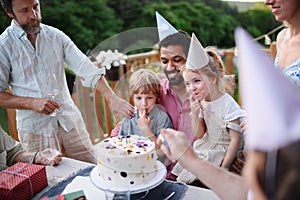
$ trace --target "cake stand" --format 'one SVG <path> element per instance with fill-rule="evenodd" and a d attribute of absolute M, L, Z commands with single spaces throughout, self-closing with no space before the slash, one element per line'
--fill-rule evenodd
<path fill-rule="evenodd" d="M 97 165 L 94 169 L 93 168 L 90 174 L 90 178 L 93 185 L 94 185 L 99 189 L 105 191 L 107 191 L 118 194 L 119 193 L 126 193 L 130 192 L 130 194 L 134 194 L 144 192 L 154 188 L 159 185 L 163 182 L 166 176 L 167 171 L 165 166 L 159 161 L 157 161 L 158 168 L 157 171 L 156 176 L 148 182 L 149 183 L 135 185 L 126 187 L 124 186 L 117 186 L 104 181 L 103 179 L 98 176 L 98 169 Z"/>

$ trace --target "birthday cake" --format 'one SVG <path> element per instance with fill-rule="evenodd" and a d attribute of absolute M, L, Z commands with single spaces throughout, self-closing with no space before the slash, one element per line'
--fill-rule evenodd
<path fill-rule="evenodd" d="M 103 181 L 111 185 L 125 187 L 137 185 L 146 183 L 150 180 L 156 175 L 158 166 L 157 163 L 157 157 L 155 149 L 155 145 L 152 141 L 147 138 L 135 135 L 130 135 L 126 136 L 120 136 L 116 137 L 108 138 L 104 140 L 100 143 L 100 153 L 98 162 L 99 176 Z"/>

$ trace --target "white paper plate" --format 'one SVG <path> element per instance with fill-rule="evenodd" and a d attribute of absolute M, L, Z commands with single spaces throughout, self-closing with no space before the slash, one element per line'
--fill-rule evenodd
<path fill-rule="evenodd" d="M 132 194 L 143 192 L 151 189 L 157 186 L 163 182 L 166 176 L 167 171 L 165 166 L 159 161 L 157 161 L 158 169 L 155 177 L 148 182 L 149 183 L 136 185 L 126 187 L 118 186 L 108 183 L 110 182 L 106 182 L 101 178 L 99 177 L 98 172 L 98 166 L 97 166 L 91 171 L 90 176 L 91 181 L 93 185 L 94 185 L 101 190 L 106 191 L 108 191 L 114 193 L 125 193 L 129 191 Z"/>

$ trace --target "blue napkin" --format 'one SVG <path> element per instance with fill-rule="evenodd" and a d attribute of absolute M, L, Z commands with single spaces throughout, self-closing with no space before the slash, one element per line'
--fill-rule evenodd
<path fill-rule="evenodd" d="M 184 184 L 170 181 L 164 180 L 161 184 L 154 188 L 148 191 L 148 193 L 146 196 L 146 192 L 144 192 L 136 194 L 132 194 L 130 197 L 131 200 L 139 200 L 137 199 L 149 200 L 164 199 L 174 191 L 176 193 L 169 199 L 172 200 L 178 200 L 182 199 L 188 187 Z M 46 197 L 52 197 L 61 194 L 67 185 L 72 182 L 73 179 L 77 176 L 89 176 L 91 171 L 96 166 L 90 166 L 86 168 L 79 171 L 71 176 L 65 180 L 59 183 L 46 192 L 41 196 L 41 198 Z M 117 193 L 114 198 L 116 198 L 117 200 L 118 195 Z"/>

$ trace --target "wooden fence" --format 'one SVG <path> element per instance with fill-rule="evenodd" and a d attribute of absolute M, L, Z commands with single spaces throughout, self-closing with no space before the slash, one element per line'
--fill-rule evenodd
<path fill-rule="evenodd" d="M 93 144 L 95 144 L 102 140 L 106 137 L 108 137 L 116 122 L 115 121 L 110 111 L 109 104 L 98 91 L 93 89 L 82 87 L 79 77 L 77 77 L 75 83 L 75 92 L 72 96 L 73 100 L 80 110 L 85 121 L 86 127 L 90 135 Z M 111 87 L 115 92 L 119 96 L 128 101 L 129 100 L 128 93 L 128 79 L 132 72 L 140 68 L 150 68 L 160 74 L 159 54 L 155 51 L 145 53 L 137 54 L 128 56 L 128 59 L 125 67 L 119 68 L 120 76 L 121 78 L 117 81 L 108 81 Z M 227 74 L 235 74 L 234 64 L 235 53 L 233 49 L 224 50 L 224 59 Z M 18 139 L 17 134 L 15 116 L 15 111 L 11 109 L 7 109 L 7 116 L 9 131 L 12 136 L 16 139 Z M 276 54 L 276 46 L 273 42 L 268 50 L 274 58 Z"/>

